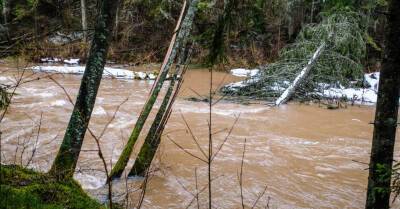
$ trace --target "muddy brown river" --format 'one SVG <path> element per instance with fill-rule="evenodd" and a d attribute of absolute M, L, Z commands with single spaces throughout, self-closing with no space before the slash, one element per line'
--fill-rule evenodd
<path fill-rule="evenodd" d="M 218 150 L 218 145 L 224 140 L 237 116 L 239 119 L 230 136 L 213 162 L 212 169 L 213 207 L 218 208 L 241 208 L 240 188 L 238 180 L 243 150 L 244 140 L 247 139 L 243 170 L 243 193 L 245 205 L 250 209 L 257 200 L 256 208 L 364 208 L 368 173 L 366 169 L 369 156 L 373 128 L 369 123 L 373 120 L 374 106 L 359 106 L 336 110 L 329 110 L 313 105 L 292 104 L 275 107 L 258 104 L 246 105 L 223 101 L 212 107 L 214 150 Z M 207 165 L 184 152 L 169 139 L 171 139 L 188 151 L 198 156 L 202 154 L 188 131 L 182 118 L 186 119 L 203 150 L 208 151 L 208 107 L 206 103 L 189 101 L 184 98 L 191 96 L 206 95 L 208 90 L 209 75 L 207 70 L 189 70 L 161 142 L 156 158 L 152 166 L 154 171 L 149 180 L 142 208 L 197 208 L 197 202 L 192 196 L 207 185 Z M 1 143 L 1 163 L 14 163 L 26 165 L 31 155 L 33 146 L 37 143 L 37 149 L 29 167 L 42 171 L 48 171 L 60 145 L 73 107 L 69 102 L 63 90 L 49 79 L 41 79 L 37 81 L 27 83 L 18 88 L 13 103 L 1 125 L 2 136 Z M 111 118 L 117 106 L 127 98 L 101 140 L 101 146 L 108 164 L 115 164 L 128 138 L 152 85 L 152 81 L 103 79 L 89 127 L 98 135 Z M 106 190 L 104 186 L 105 176 L 94 139 L 87 133 L 81 152 L 75 177 L 90 194 L 101 200 L 105 199 Z M 139 186 L 143 179 L 137 178 L 115 180 L 113 188 L 116 201 L 127 202 L 132 209 L 138 200 Z M 81 75 L 54 75 L 53 78 L 57 80 L 74 99 L 78 91 Z M 214 86 L 238 80 L 239 79 L 222 72 L 214 74 Z M 15 71 L 3 68 L 0 77 L 0 82 L 9 83 Z M 207 189 L 199 195 L 200 208 L 206 208 L 208 203 Z M 128 167 L 132 166 L 134 159 L 139 147 L 137 145 Z M 399 159 L 399 146 L 396 145 L 396 159 Z M 38 136 L 38 125 L 42 114 L 41 128 Z M 46 74 L 36 74 L 31 77 L 42 77 Z M 395 203 L 392 208 L 400 208 L 399 204 Z"/>

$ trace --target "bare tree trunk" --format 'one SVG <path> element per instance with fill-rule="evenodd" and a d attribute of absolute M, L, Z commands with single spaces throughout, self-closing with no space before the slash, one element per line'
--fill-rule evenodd
<path fill-rule="evenodd" d="M 106 59 L 115 19 L 116 8 L 120 0 L 103 0 L 100 6 L 101 13 L 98 17 L 94 36 L 91 47 L 90 53 L 77 98 L 64 138 L 56 158 L 49 173 L 54 176 L 58 177 L 59 179 L 72 178 L 76 166 L 83 141 L 89 122 L 102 76 Z"/>
<path fill-rule="evenodd" d="M 86 43 L 88 39 L 88 28 L 87 24 L 86 9 L 86 0 L 81 0 L 81 15 L 82 21 L 81 19 L 82 25 L 82 27 L 84 40 Z"/>
<path fill-rule="evenodd" d="M 231 23 L 232 19 L 232 12 L 234 8 L 237 4 L 236 0 L 225 0 L 224 3 L 224 8 L 223 12 L 218 18 L 218 22 L 217 22 L 215 31 L 213 35 L 213 40 L 211 46 L 209 50 L 208 59 L 208 61 L 210 65 L 214 65 L 220 63 L 224 61 L 225 48 L 226 42 L 226 37 L 228 37 L 226 34 L 228 30 L 229 24 Z"/>
<path fill-rule="evenodd" d="M 2 8 L 3 22 L 5 26 L 8 22 L 7 18 L 8 12 L 8 3 L 7 1 L 9 0 L 3 0 L 2 3 Z"/>
<path fill-rule="evenodd" d="M 294 30 L 293 15 L 292 6 L 293 2 L 287 2 L 286 10 L 287 22 L 287 31 L 289 41 L 291 39 L 294 32 Z"/>
<path fill-rule="evenodd" d="M 315 0 L 312 0 L 311 10 L 310 19 L 310 23 L 313 23 L 313 19 L 315 6 Z"/>
<path fill-rule="evenodd" d="M 119 20 L 119 16 L 120 10 L 121 5 L 118 5 L 116 15 L 115 21 L 114 36 L 113 34 L 114 38 L 115 39 L 116 39 L 118 35 Z"/>
<path fill-rule="evenodd" d="M 374 130 L 369 168 L 368 187 L 366 205 L 366 209 L 389 209 L 391 186 L 392 166 L 398 116 L 399 99 L 400 89 L 400 5 L 400 1 L 396 0 L 392 0 L 389 7 L 388 22 L 388 28 L 386 36 L 387 41 L 379 83 L 378 98 L 375 115 Z"/>
<path fill-rule="evenodd" d="M 124 149 L 120 157 L 114 167 L 111 173 L 111 178 L 119 178 L 124 170 L 128 162 L 134 146 L 147 119 L 162 87 L 170 68 L 172 64 L 175 60 L 178 49 L 181 47 L 187 33 L 187 30 L 190 30 L 192 25 L 195 12 L 197 9 L 197 4 L 198 0 L 193 0 L 190 4 L 189 8 L 181 25 L 181 20 L 186 10 L 186 1 L 183 7 L 175 32 L 178 32 L 178 35 L 174 34 L 169 48 L 163 64 L 159 75 L 156 80 L 151 91 L 148 99 L 145 104 L 132 132 L 127 144 Z"/>
<path fill-rule="evenodd" d="M 327 44 L 323 43 L 318 48 L 310 59 L 307 64 L 302 70 L 298 76 L 297 76 L 293 82 L 276 101 L 275 105 L 279 106 L 280 105 L 287 102 L 293 95 L 298 87 L 308 76 L 313 66 L 316 62 L 322 53 L 325 49 L 326 45 Z"/>

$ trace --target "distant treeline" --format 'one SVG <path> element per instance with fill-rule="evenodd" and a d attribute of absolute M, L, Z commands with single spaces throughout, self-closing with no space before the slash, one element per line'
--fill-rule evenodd
<path fill-rule="evenodd" d="M 192 61 L 201 64 L 207 64 L 209 51 L 212 44 L 212 38 L 218 27 L 218 20 L 227 8 L 231 11 L 224 25 L 228 32 L 223 39 L 222 49 L 218 51 L 226 64 L 233 64 L 247 66 L 263 65 L 275 60 L 278 56 L 280 51 L 286 44 L 294 41 L 297 35 L 304 25 L 317 23 L 321 21 L 321 14 L 339 9 L 360 9 L 365 12 L 369 27 L 365 34 L 368 40 L 368 52 L 364 62 L 367 66 L 375 68 L 379 66 L 385 26 L 384 12 L 388 3 L 384 0 L 240 0 L 235 0 L 232 7 L 226 7 L 227 1 L 221 0 L 202 0 L 199 4 L 199 13 L 195 19 L 194 36 L 196 44 Z M 98 11 L 97 6 L 101 0 L 0 0 L 2 13 L 0 33 L 0 48 L 2 57 L 14 54 L 24 54 L 34 61 L 46 56 L 77 57 L 85 59 L 93 32 Z M 161 61 L 167 48 L 176 23 L 183 0 L 123 0 L 119 6 L 115 25 L 116 29 L 114 33 L 109 55 L 110 60 L 118 62 L 127 62 L 136 64 Z"/>

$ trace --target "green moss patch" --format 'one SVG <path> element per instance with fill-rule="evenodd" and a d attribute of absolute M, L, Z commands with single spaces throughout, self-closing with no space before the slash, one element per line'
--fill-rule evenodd
<path fill-rule="evenodd" d="M 74 180 L 68 180 L 61 182 L 59 182 L 45 174 L 40 173 L 14 165 L 0 165 L 0 209 L 5 208 L 34 208 L 57 209 L 90 209 L 107 208 L 90 197 L 84 192 L 79 184 Z"/>

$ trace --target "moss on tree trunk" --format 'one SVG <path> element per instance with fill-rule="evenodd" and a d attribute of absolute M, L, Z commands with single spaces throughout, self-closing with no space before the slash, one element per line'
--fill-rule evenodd
<path fill-rule="evenodd" d="M 165 80 L 170 68 L 172 64 L 175 60 L 178 50 L 182 47 L 192 26 L 194 15 L 197 10 L 197 6 L 198 0 L 192 0 L 185 16 L 179 29 L 175 42 L 167 55 L 168 59 L 162 67 L 160 75 L 158 77 L 150 95 L 138 119 L 126 145 L 122 153 L 117 162 L 112 170 L 111 174 L 111 178 L 120 178 L 129 160 L 131 154 L 133 150 L 135 144 L 146 121 L 149 115 L 156 100 Z"/>
<path fill-rule="evenodd" d="M 389 208 L 390 198 L 392 166 L 398 114 L 400 83 L 400 1 L 396 0 L 392 0 L 389 7 L 388 22 L 388 30 L 386 36 L 387 46 L 385 50 L 385 55 L 379 81 L 378 99 L 376 108 L 373 137 L 369 169 L 368 188 L 366 206 L 367 209 L 384 209 Z"/>
<path fill-rule="evenodd" d="M 98 17 L 94 35 L 87 64 L 82 79 L 78 95 L 64 138 L 58 153 L 49 173 L 62 179 L 65 178 L 70 178 L 73 176 L 83 141 L 90 119 L 100 84 L 103 72 L 113 28 L 116 11 L 119 0 L 103 0 L 101 4 L 101 13 Z"/>
<path fill-rule="evenodd" d="M 159 127 L 165 114 L 173 92 L 175 84 L 175 78 L 173 78 L 169 86 L 165 96 L 149 131 L 147 135 L 140 151 L 135 161 L 134 165 L 129 174 L 129 176 L 136 175 L 144 176 L 146 171 L 149 167 L 153 159 L 157 149 L 160 142 L 160 138 L 158 136 L 157 138 Z"/>

